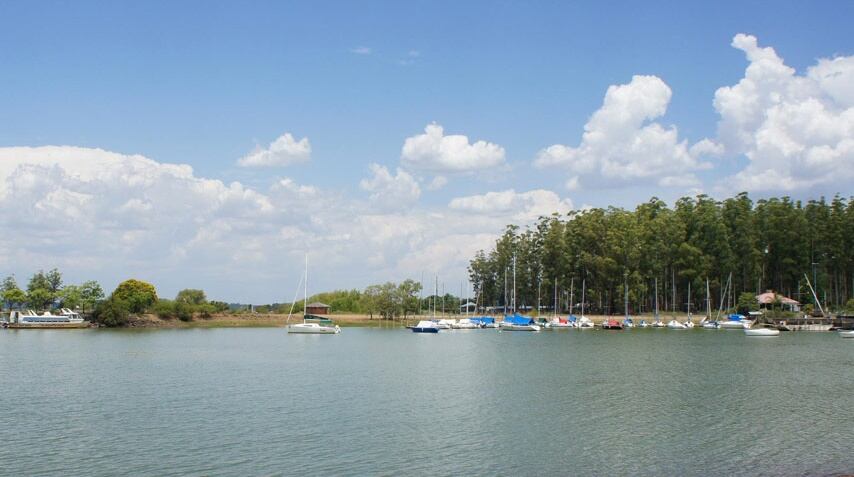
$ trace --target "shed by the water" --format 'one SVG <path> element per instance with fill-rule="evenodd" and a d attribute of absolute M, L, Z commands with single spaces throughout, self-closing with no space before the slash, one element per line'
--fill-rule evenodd
<path fill-rule="evenodd" d="M 305 312 L 306 314 L 317 315 L 328 315 L 330 312 L 330 306 L 320 302 L 313 302 L 306 305 Z"/>
<path fill-rule="evenodd" d="M 800 303 L 795 300 L 776 293 L 770 290 L 766 291 L 766 292 L 756 296 L 757 301 L 761 307 L 768 307 L 778 302 L 783 306 L 781 307 L 795 312 L 800 310 Z"/>

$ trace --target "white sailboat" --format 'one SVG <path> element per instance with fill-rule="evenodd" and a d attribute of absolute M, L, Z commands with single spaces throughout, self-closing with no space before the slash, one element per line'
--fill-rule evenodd
<path fill-rule="evenodd" d="M 586 278 L 583 279 L 582 288 L 581 315 L 576 324 L 577 328 L 582 329 L 594 329 L 594 323 L 588 318 L 584 314 L 584 310 L 586 295 Z"/>
<path fill-rule="evenodd" d="M 651 326 L 654 328 L 663 328 L 666 326 L 662 320 L 660 319 L 659 312 L 658 295 L 657 278 L 655 278 L 655 301 L 654 299 L 655 304 L 654 317 L 655 318 Z"/>
<path fill-rule="evenodd" d="M 691 310 L 691 283 L 689 279 L 688 286 L 688 290 L 687 313 L 687 318 L 684 324 L 688 329 L 694 328 L 694 324 L 692 319 Z"/>
<path fill-rule="evenodd" d="M 751 326 L 753 322 L 742 315 L 736 314 L 731 314 L 725 320 L 719 320 L 720 328 L 733 330 L 734 329 L 744 329 Z M 728 276 L 724 293 L 721 300 L 721 305 L 719 309 L 719 316 L 721 313 L 728 294 L 730 294 L 731 299 L 731 283 L 732 273 L 730 272 Z"/>
<path fill-rule="evenodd" d="M 668 322 L 667 327 L 670 329 L 678 330 L 682 330 L 687 329 L 686 325 L 678 321 L 675 317 L 677 311 L 676 300 L 675 277 L 675 270 L 672 275 L 672 279 L 671 283 L 672 287 L 672 299 L 671 303 L 672 309 L 672 314 L 673 318 Z"/>
<path fill-rule="evenodd" d="M 554 289 L 553 318 L 544 326 L 550 329 L 567 329 L 573 326 L 571 322 L 567 319 L 563 319 L 559 318 L 558 313 L 558 306 L 557 283 L 557 278 L 555 278 Z"/>
<path fill-rule="evenodd" d="M 717 321 L 711 320 L 710 303 L 710 294 L 709 281 L 706 277 L 706 314 L 700 322 L 700 326 L 704 329 L 719 329 L 719 324 Z"/>
<path fill-rule="evenodd" d="M 622 324 L 624 328 L 631 328 L 635 326 L 632 318 L 630 317 L 628 309 L 628 294 L 629 290 L 628 287 L 627 276 L 624 280 L 624 312 L 625 316 Z"/>
<path fill-rule="evenodd" d="M 307 303 L 307 286 L 308 264 L 308 255 L 305 256 L 305 270 L 303 279 L 304 289 L 304 300 L 303 323 L 288 325 L 287 332 L 291 334 L 337 334 L 341 331 L 339 326 L 331 324 L 331 320 L 320 317 L 315 317 L 306 313 L 305 306 Z M 293 303 L 288 316 L 288 323 L 293 311 Z M 294 305 L 296 300 L 295 296 Z"/>

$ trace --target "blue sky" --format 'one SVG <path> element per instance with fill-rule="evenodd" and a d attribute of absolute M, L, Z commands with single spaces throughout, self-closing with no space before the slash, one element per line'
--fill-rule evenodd
<path fill-rule="evenodd" d="M 188 164 L 195 178 L 239 184 L 262 195 L 284 177 L 338 200 L 333 209 L 362 202 L 349 216 L 392 214 L 414 220 L 412 228 L 428 227 L 459 197 L 455 211 L 470 215 L 489 209 L 490 192 L 546 190 L 573 207 L 618 205 L 630 208 L 654 194 L 669 199 L 700 191 L 718 196 L 749 189 L 755 197 L 784 194 L 803 198 L 852 192 L 846 183 L 820 174 L 799 182 L 791 172 L 803 170 L 803 161 L 788 163 L 762 184 L 748 178 L 778 163 L 776 153 L 762 152 L 759 142 L 735 144 L 719 132 L 719 122 L 738 123 L 741 133 L 760 133 L 762 126 L 747 131 L 736 110 L 720 111 L 713 105 L 719 88 L 736 86 L 746 75 L 747 58 L 730 44 L 739 32 L 757 38 L 759 48 L 770 48 L 800 78 L 821 59 L 846 58 L 854 53 L 853 2 L 623 2 L 448 2 L 14 2 L 0 3 L 0 147 L 7 148 L 6 161 L 20 160 L 15 148 L 53 146 L 101 149 L 120 155 L 141 155 L 160 164 Z M 677 140 L 662 155 L 674 154 L 676 175 L 637 172 L 649 168 L 648 155 L 609 167 L 608 146 L 580 147 L 585 127 L 612 85 L 631 85 L 629 108 L 649 95 L 656 103 L 637 114 L 665 129 L 676 127 Z M 465 135 L 472 145 L 479 139 L 503 148 L 501 156 L 481 167 L 439 171 L 425 152 L 407 163 L 401 154 L 405 139 L 420 135 L 432 121 L 444 127 L 444 135 Z M 361 259 L 329 261 L 345 271 L 318 286 L 363 286 L 377 280 L 409 277 L 435 259 L 415 260 L 417 253 L 442 237 L 400 237 L 411 248 L 388 254 L 400 244 L 381 244 L 376 268 Z M 6 243 L 6 253 L 30 259 L 7 259 L 6 268 L 23 276 L 31 267 L 65 266 L 110 282 L 120 275 L 100 270 L 97 252 L 71 261 L 83 252 L 70 248 L 36 249 L 26 244 Z M 286 133 L 310 140 L 310 158 L 278 167 L 240 167 L 237 160 L 264 147 Z M 176 257 L 154 256 L 147 277 L 175 288 L 184 276 L 203 276 L 202 283 L 223 294 L 233 285 L 219 283 L 201 256 L 186 264 L 177 278 L 167 272 Z M 504 197 L 509 204 L 474 233 L 482 243 L 504 223 L 527 215 L 517 209 L 541 199 Z M 826 109 L 842 117 L 851 105 L 843 85 L 822 96 Z M 838 149 L 835 166 L 851 166 L 851 155 L 841 144 L 852 134 L 844 129 L 825 145 Z M 253 285 L 229 298 L 255 300 L 275 299 L 275 288 Z M 297 249 L 311 247 L 294 243 L 277 255 L 269 251 L 255 258 L 290 263 Z M 393 178 L 388 184 L 362 185 L 373 174 L 372 163 L 386 168 Z M 458 256 L 432 271 L 459 278 L 465 262 Z M 539 159 L 544 148 L 557 144 L 579 149 L 548 161 Z M 713 155 L 683 152 L 706 137 L 717 146 Z M 125 273 L 136 273 L 140 252 L 132 247 L 124 252 Z M 84 150 L 66 162 L 66 173 L 87 160 Z M 613 126 L 609 138 L 639 133 Z M 826 75 L 851 73 L 846 60 Z M 401 190 L 409 191 L 405 210 L 396 209 Z M 826 139 L 820 134 L 798 140 L 813 146 Z M 448 183 L 442 187 L 429 187 L 437 175 Z M 633 81 L 634 75 L 657 78 L 653 82 Z M 167 214 L 153 205 L 152 214 Z"/>

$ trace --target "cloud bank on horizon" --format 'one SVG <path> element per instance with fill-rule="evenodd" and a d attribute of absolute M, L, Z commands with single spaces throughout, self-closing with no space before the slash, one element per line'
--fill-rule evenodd
<path fill-rule="evenodd" d="M 467 263 L 477 250 L 488 248 L 507 223 L 530 224 L 541 216 L 572 211 L 574 202 L 560 192 L 537 188 L 519 191 L 515 188 L 451 197 L 444 207 L 421 205 L 424 191 L 446 190 L 454 178 L 477 181 L 483 171 L 512 171 L 505 148 L 496 143 L 446 131 L 439 123 L 430 123 L 422 132 L 403 139 L 398 165 L 368 164 L 356 195 L 278 176 L 265 188 L 197 176 L 190 165 L 162 163 L 143 156 L 74 146 L 0 147 L 0 196 L 5 212 L 0 218 L 0 267 L 23 274 L 55 266 L 104 281 L 107 287 L 130 275 L 149 280 L 168 291 L 190 286 L 207 289 L 212 298 L 251 301 L 283 301 L 295 284 L 303 253 L 311 253 L 318 290 L 343 286 L 361 287 L 371 283 L 437 273 L 462 281 Z M 600 108 L 591 113 L 577 146 L 553 144 L 529 155 L 537 168 L 566 174 L 566 189 L 571 192 L 640 184 L 726 196 L 742 190 L 791 192 L 843 187 L 854 177 L 854 56 L 819 59 L 802 74 L 787 66 L 771 47 L 760 47 L 755 37 L 738 33 L 731 45 L 745 53 L 748 65 L 739 83 L 718 88 L 711 103 L 719 117 L 716 135 L 692 143 L 680 135 L 677 126 L 662 123 L 674 93 L 662 78 L 643 74 L 607 88 Z M 276 171 L 312 160 L 310 140 L 284 133 L 265 148 L 261 146 L 237 160 L 238 166 Z M 702 172 L 715 169 L 723 158 L 742 158 L 747 165 L 725 179 L 703 181 Z"/>

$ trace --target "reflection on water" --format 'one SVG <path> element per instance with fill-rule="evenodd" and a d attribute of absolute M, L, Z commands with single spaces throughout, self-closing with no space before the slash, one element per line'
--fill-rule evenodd
<path fill-rule="evenodd" d="M 785 333 L 777 339 L 747 338 L 741 332 L 648 330 L 579 332 L 501 333 L 491 330 L 441 332 L 437 335 L 421 335 L 402 330 L 348 328 L 339 336 L 286 335 L 281 329 L 152 330 L 148 331 L 63 330 L 6 330 L 0 333 L 0 475 L 290 475 L 294 474 L 471 475 L 771 475 L 836 474 L 854 469 L 850 445 L 854 415 L 854 340 L 843 340 L 830 333 Z"/>

